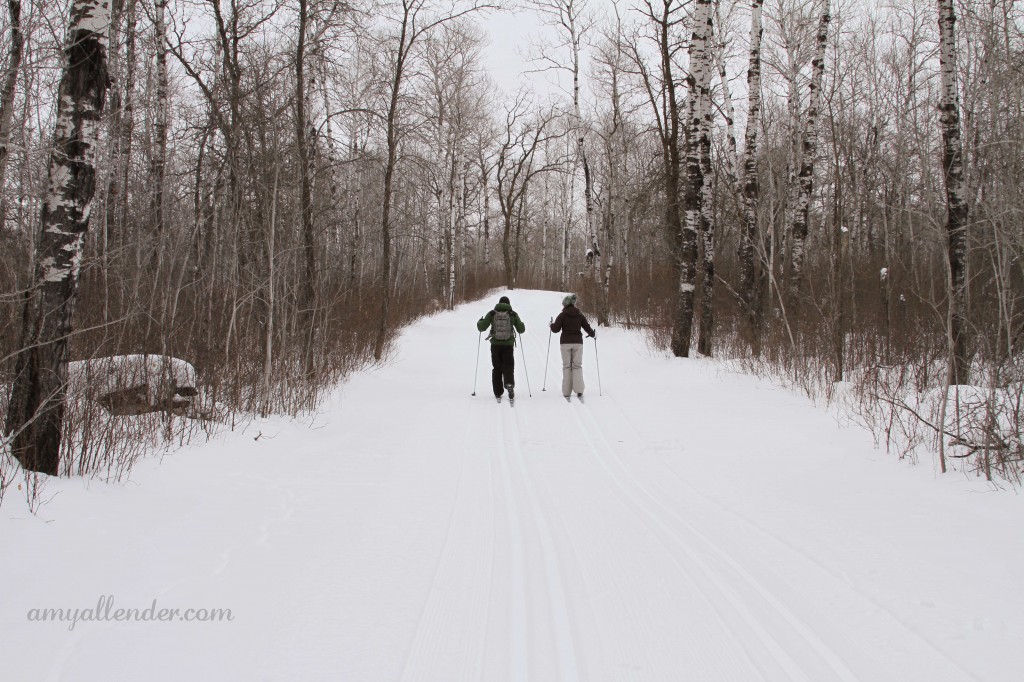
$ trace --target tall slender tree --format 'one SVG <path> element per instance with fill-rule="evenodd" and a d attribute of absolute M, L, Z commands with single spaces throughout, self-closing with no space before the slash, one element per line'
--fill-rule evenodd
<path fill-rule="evenodd" d="M 645 0 L 642 10 L 650 32 L 648 36 L 657 49 L 658 66 L 656 71 L 649 68 L 645 51 L 637 40 L 629 44 L 630 56 L 638 72 L 647 102 L 651 105 L 656 122 L 661 149 L 664 200 L 663 231 L 671 238 L 672 256 L 676 286 L 671 341 L 671 350 L 676 357 L 689 357 L 692 332 L 697 250 L 697 226 L 683 223 L 680 196 L 683 190 L 682 145 L 684 118 L 680 97 L 675 56 L 679 49 L 678 28 L 685 18 L 682 11 L 683 3 L 676 0 L 662 0 L 657 4 L 652 0 Z"/>
<path fill-rule="evenodd" d="M 711 0 L 696 0 L 692 21 L 692 32 L 689 48 L 688 91 L 686 133 L 684 215 L 681 243 L 685 245 L 687 257 L 679 274 L 679 317 L 688 316 L 692 322 L 696 276 L 695 260 L 698 235 L 705 233 L 705 184 L 711 180 L 704 174 L 711 164 L 705 164 L 704 158 L 710 146 L 708 118 L 710 114 L 710 65 L 707 59 L 713 19 Z M 690 339 L 687 332 L 687 339 L 678 339 L 681 348 L 685 344 L 686 352 L 683 356 L 688 355 Z M 713 254 L 706 254 L 711 247 L 705 242 L 705 259 L 713 258 Z M 710 343 L 702 349 L 699 341 L 699 350 L 710 352 Z M 713 277 L 713 266 L 705 275 Z M 673 343 L 678 343 L 674 336 Z"/>
<path fill-rule="evenodd" d="M 747 77 L 748 103 L 744 141 L 742 191 L 743 220 L 738 247 L 738 257 L 740 272 L 740 292 L 746 329 L 752 352 L 756 355 L 760 355 L 760 333 L 761 299 L 756 272 L 756 246 L 758 239 L 758 213 L 759 193 L 758 170 L 758 134 L 761 121 L 761 53 L 763 0 L 751 0 L 750 41 Z"/>
<path fill-rule="evenodd" d="M 41 213 L 41 233 L 35 261 L 34 283 L 26 293 L 20 351 L 16 359 L 14 378 L 5 427 L 12 440 L 12 451 L 26 469 L 52 475 L 58 474 L 68 370 L 69 347 L 85 237 L 89 227 L 96 176 L 94 161 L 107 88 L 107 38 L 110 19 L 110 0 L 74 0 L 71 7 L 62 78 L 59 85 L 55 131 L 49 160 L 47 190 Z"/>
<path fill-rule="evenodd" d="M 941 91 L 939 107 L 943 146 L 942 160 L 944 173 L 947 217 L 946 228 L 948 267 L 948 294 L 949 298 L 948 329 L 950 348 L 950 375 L 952 384 L 966 384 L 970 377 L 970 363 L 967 339 L 966 304 L 967 292 L 967 232 L 969 213 L 960 126 L 959 101 L 955 22 L 956 16 L 953 0 L 938 0 L 939 24 L 939 51 L 941 78 Z"/>
<path fill-rule="evenodd" d="M 797 187 L 796 204 L 793 209 L 791 231 L 791 268 L 788 293 L 794 301 L 801 294 L 803 279 L 803 268 L 813 187 L 814 172 L 818 143 L 818 121 L 821 104 L 821 92 L 830 19 L 830 0 L 821 0 L 822 6 L 817 29 L 806 113 L 803 131 Z"/>
<path fill-rule="evenodd" d="M 21 24 L 21 0 L 8 0 L 10 29 L 8 61 L 4 66 L 2 81 L 0 85 L 0 192 L 6 185 L 6 174 L 8 165 L 16 89 L 24 51 L 24 37 Z M 6 216 L 0 213 L 0 229 Z M 0 206 L 5 206 L 6 202 L 0 200 Z"/>

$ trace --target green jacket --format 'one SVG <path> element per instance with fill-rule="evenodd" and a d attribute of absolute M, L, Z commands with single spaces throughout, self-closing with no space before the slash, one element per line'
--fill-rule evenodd
<path fill-rule="evenodd" d="M 478 320 L 477 325 L 478 331 L 482 332 L 486 330 L 491 326 L 494 313 L 497 311 L 506 311 L 511 312 L 511 318 L 513 326 L 518 333 L 525 333 L 525 325 L 509 304 L 503 303 L 498 303 L 495 307 L 495 309 L 490 311 Z M 506 345 L 511 346 L 515 345 L 515 334 L 513 337 L 507 340 L 498 340 L 488 337 L 492 345 Z"/>

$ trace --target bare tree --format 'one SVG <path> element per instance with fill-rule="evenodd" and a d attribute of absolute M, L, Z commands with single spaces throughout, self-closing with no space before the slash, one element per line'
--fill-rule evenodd
<path fill-rule="evenodd" d="M 298 0 L 298 26 L 295 57 L 295 135 L 299 177 L 299 205 L 302 225 L 304 272 L 300 287 L 299 322 L 301 328 L 305 331 L 307 350 L 304 354 L 307 373 L 312 371 L 310 350 L 315 339 L 316 283 L 317 279 L 316 246 L 312 199 L 313 156 L 311 138 L 315 138 L 315 131 L 307 113 L 309 95 L 306 78 L 306 56 L 311 11 L 308 0 Z"/>
<path fill-rule="evenodd" d="M 646 62 L 646 56 L 638 40 L 630 43 L 630 52 L 648 102 L 655 117 L 661 148 L 664 198 L 665 203 L 663 225 L 665 233 L 671 237 L 676 281 L 671 347 L 673 354 L 678 357 L 689 357 L 693 323 L 697 249 L 697 221 L 683 223 L 680 196 L 683 189 L 683 165 L 680 136 L 684 134 L 684 116 L 677 87 L 678 71 L 675 59 L 681 45 L 676 34 L 685 17 L 682 12 L 683 3 L 676 0 L 663 0 L 657 5 L 651 0 L 645 0 L 642 11 L 650 31 L 647 37 L 657 48 L 658 64 L 657 71 L 651 71 Z"/>
<path fill-rule="evenodd" d="M 392 238 L 392 204 L 400 138 L 400 115 L 399 106 L 414 51 L 421 39 L 439 26 L 458 19 L 477 11 L 495 7 L 482 0 L 471 0 L 440 11 L 436 10 L 428 0 L 399 0 L 396 9 L 396 32 L 385 41 L 386 48 L 389 52 L 390 76 L 387 88 L 387 111 L 385 115 L 386 157 L 384 170 L 383 191 L 381 258 L 381 271 L 384 283 L 374 353 L 375 360 L 382 358 L 389 327 L 389 312 L 391 300 Z"/>
<path fill-rule="evenodd" d="M 703 275 L 698 345 L 698 352 L 708 356 L 712 351 L 714 266 L 714 225 L 711 213 L 711 165 L 710 160 L 712 109 L 710 85 L 712 72 L 712 45 L 714 12 L 711 0 L 697 0 L 692 19 L 693 30 L 689 47 L 688 92 L 689 120 L 687 124 L 687 145 L 686 164 L 687 186 L 685 197 L 685 228 L 701 234 L 701 246 Z M 680 280 L 680 290 L 693 282 Z"/>
<path fill-rule="evenodd" d="M 560 159 L 537 159 L 537 154 L 549 140 L 557 138 L 559 134 L 550 130 L 555 116 L 551 113 L 539 113 L 532 119 L 528 112 L 528 102 L 520 96 L 507 111 L 504 136 L 500 146 L 495 167 L 497 196 L 503 220 L 502 253 L 506 287 L 512 288 L 516 287 L 520 262 L 518 258 L 525 206 L 531 181 L 539 174 L 559 168 Z"/>
<path fill-rule="evenodd" d="M 814 171 L 818 142 L 818 120 L 821 102 L 821 91 L 830 16 L 829 0 L 821 0 L 822 6 L 817 29 L 814 55 L 812 59 L 812 73 L 809 86 L 808 102 L 803 130 L 800 170 L 798 176 L 798 188 L 795 205 L 792 212 L 791 239 L 791 269 L 788 292 L 794 301 L 799 295 L 802 287 L 805 246 L 808 234 L 808 224 L 813 187 Z"/>
<path fill-rule="evenodd" d="M 939 24 L 939 48 L 941 83 L 940 111 L 943 146 L 942 155 L 946 195 L 946 225 L 949 277 L 949 302 L 948 323 L 950 370 L 950 380 L 953 385 L 968 383 L 970 376 L 970 361 L 967 340 L 966 302 L 967 232 L 969 214 L 964 177 L 963 149 L 961 144 L 955 23 L 956 17 L 953 0 L 938 0 Z"/>
<path fill-rule="evenodd" d="M 152 194 L 150 200 L 151 225 L 154 232 L 153 262 L 158 263 L 161 251 L 161 241 L 165 235 L 165 185 L 169 124 L 169 81 L 167 59 L 167 33 L 166 16 L 167 0 L 154 0 L 153 25 L 156 72 L 156 101 L 153 126 L 153 148 L 150 160 L 149 183 Z"/>
<path fill-rule="evenodd" d="M 587 0 L 532 0 L 532 4 L 547 22 L 559 32 L 561 42 L 558 46 L 568 49 L 569 67 L 559 61 L 552 51 L 544 50 L 542 59 L 550 64 L 552 68 L 569 70 L 572 80 L 573 127 L 576 145 L 577 161 L 582 169 L 584 177 L 583 185 L 587 238 L 587 268 L 595 285 L 597 315 L 600 324 L 607 324 L 607 309 L 606 294 L 602 281 L 603 275 L 601 245 L 599 240 L 594 195 L 594 172 L 586 150 L 586 129 L 581 112 L 580 85 L 581 70 L 580 65 L 582 44 L 593 25 L 593 21 Z"/>
<path fill-rule="evenodd" d="M 758 136 L 761 112 L 761 41 L 763 32 L 762 21 L 763 0 L 751 0 L 750 41 L 747 77 L 748 101 L 744 141 L 742 191 L 743 209 L 743 221 L 738 248 L 738 258 L 740 269 L 740 293 L 750 346 L 755 356 L 760 354 L 760 334 L 761 300 L 755 266 L 758 223 L 759 186 L 758 177 Z"/>
<path fill-rule="evenodd" d="M 64 51 L 64 70 L 59 89 L 56 126 L 49 163 L 47 192 L 41 215 L 42 232 L 35 263 L 35 282 L 26 295 L 21 345 L 7 415 L 6 430 L 12 437 L 12 451 L 26 469 L 52 475 L 58 474 L 69 346 L 85 236 L 88 229 L 95 184 L 94 156 L 107 87 L 107 35 L 111 10 L 108 0 L 75 0 L 72 4 L 67 41 Z"/>
<path fill-rule="evenodd" d="M 9 50 L 7 62 L 4 66 L 2 81 L 0 85 L 0 189 L 5 188 L 15 101 L 15 91 L 20 71 L 24 48 L 24 37 L 21 25 L 21 0 L 8 0 L 10 27 Z M 0 212 L 0 229 L 7 217 Z M 6 202 L 0 201 L 0 206 L 5 206 Z"/>

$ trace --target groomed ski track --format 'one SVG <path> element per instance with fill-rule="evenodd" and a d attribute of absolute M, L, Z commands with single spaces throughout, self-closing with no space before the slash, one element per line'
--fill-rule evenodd
<path fill-rule="evenodd" d="M 148 627 L 81 623 L 73 634 L 36 628 L 26 659 L 45 647 L 48 679 L 102 679 L 80 671 L 110 671 L 111 661 L 132 672 L 131 655 L 150 657 L 145 679 L 565 682 L 614 681 L 931 682 L 1010 679 L 1008 659 L 973 660 L 950 642 L 972 641 L 970 629 L 921 575 L 947 586 L 974 568 L 955 536 L 960 509 L 941 510 L 950 494 L 925 472 L 908 469 L 871 450 L 869 440 L 801 399 L 703 360 L 653 359 L 641 335 L 621 329 L 599 329 L 603 393 L 600 397 L 593 341 L 585 342 L 586 403 L 562 400 L 557 336 L 552 341 L 545 383 L 546 321 L 560 309 L 558 293 L 507 291 L 528 329 L 516 351 L 517 399 L 496 404 L 491 394 L 488 348 L 482 347 L 475 398 L 470 395 L 478 340 L 473 324 L 499 296 L 424 319 L 403 333 L 388 364 L 352 378 L 324 409 L 314 426 L 272 421 L 225 439 L 245 441 L 245 450 L 214 444 L 196 447 L 140 470 L 137 486 L 75 501 L 87 508 L 81 531 L 98 551 L 75 560 L 81 583 L 58 593 L 62 603 L 130 584 L 117 598 L 144 602 L 156 596 L 169 605 L 202 603 L 234 608 L 235 623 Z M 116 516 L 117 501 L 134 495 L 155 501 L 134 527 L 129 519 L 108 540 L 92 527 Z M 893 494 L 932 501 L 935 507 L 897 519 L 876 517 L 873 500 Z M 44 580 L 75 550 L 44 543 L 36 556 Z M 946 523 L 952 545 L 914 546 L 926 528 Z M 157 505 L 171 496 L 186 519 L 166 519 Z M 153 569 L 142 554 L 158 550 L 169 562 Z M 56 501 L 42 515 L 72 514 Z M 997 635 L 1014 638 L 1013 624 Z"/>

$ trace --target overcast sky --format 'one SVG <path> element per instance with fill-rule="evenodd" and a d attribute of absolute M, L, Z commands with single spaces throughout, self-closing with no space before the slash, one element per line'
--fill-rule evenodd
<path fill-rule="evenodd" d="M 551 73 L 525 73 L 539 67 L 527 61 L 530 45 L 545 33 L 551 34 L 553 29 L 542 24 L 540 16 L 533 10 L 521 10 L 516 12 L 492 12 L 481 21 L 490 39 L 490 44 L 484 53 L 485 64 L 495 82 L 508 94 L 514 93 L 521 83 L 525 83 L 540 95 L 557 95 L 566 93 L 559 90 Z M 590 0 L 589 7 L 599 9 L 610 4 L 610 0 Z M 588 68 L 584 62 L 581 66 L 585 82 Z M 516 4 L 525 5 L 524 0 L 519 0 Z"/>

